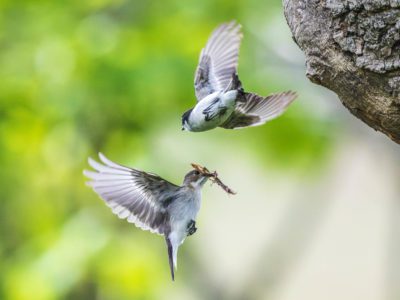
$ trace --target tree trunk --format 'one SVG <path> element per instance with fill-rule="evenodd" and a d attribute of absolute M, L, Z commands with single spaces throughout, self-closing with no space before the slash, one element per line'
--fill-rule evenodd
<path fill-rule="evenodd" d="M 400 0 L 283 0 L 285 15 L 295 41 L 305 54 L 306 58 L 306 75 L 312 82 L 326 87 L 336 93 L 345 107 L 352 113 L 371 127 L 384 133 L 394 141 L 400 144 Z"/>

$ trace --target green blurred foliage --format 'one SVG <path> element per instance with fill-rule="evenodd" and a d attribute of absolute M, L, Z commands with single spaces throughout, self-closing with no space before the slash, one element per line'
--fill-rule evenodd
<path fill-rule="evenodd" d="M 94 193 L 85 187 L 82 172 L 89 155 L 102 151 L 119 161 L 130 161 L 132 165 L 168 175 L 177 182 L 183 176 L 172 168 L 176 161 L 160 164 L 151 157 L 161 131 L 171 130 L 171 139 L 180 134 L 180 124 L 180 114 L 194 104 L 193 76 L 199 53 L 212 29 L 221 22 L 234 19 L 244 24 L 267 24 L 271 17 L 282 14 L 280 1 L 238 1 L 224 0 L 180 1 L 176 0 L 154 1 L 96 0 L 86 1 L 20 1 L 2 0 L 0 4 L 0 117 L 0 199 L 0 299 L 156 299 L 170 284 L 165 249 L 162 240 L 120 221 L 107 211 Z M 217 141 L 240 147 L 247 147 L 249 153 L 266 166 L 303 172 L 323 161 L 332 142 L 335 124 L 323 123 L 295 103 L 286 115 L 264 127 L 237 131 L 220 130 L 198 134 L 198 138 L 206 138 L 211 144 Z M 263 74 L 262 84 L 255 71 L 262 62 L 252 58 L 259 44 L 254 41 L 245 26 L 240 72 L 245 85 L 262 93 L 294 88 L 290 67 L 278 74 Z M 193 161 L 199 156 L 215 156 L 227 150 L 221 148 L 218 154 L 192 148 L 184 150 L 193 154 Z M 187 168 L 187 161 L 177 168 Z"/>

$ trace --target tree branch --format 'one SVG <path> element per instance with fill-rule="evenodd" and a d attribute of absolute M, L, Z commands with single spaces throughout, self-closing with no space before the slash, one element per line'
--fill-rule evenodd
<path fill-rule="evenodd" d="M 394 141 L 400 144 L 400 0 L 283 0 L 285 15 L 295 41 L 306 56 L 306 75 L 312 82 L 324 86 L 333 91 L 338 95 L 343 105 L 354 115 L 359 118 L 371 127 L 384 133 Z"/>

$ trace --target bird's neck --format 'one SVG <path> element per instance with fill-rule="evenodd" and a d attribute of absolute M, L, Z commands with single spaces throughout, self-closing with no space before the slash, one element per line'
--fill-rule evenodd
<path fill-rule="evenodd" d="M 191 182 L 187 184 L 186 187 L 187 188 L 192 191 L 199 192 L 200 192 L 203 186 L 203 183 Z"/>

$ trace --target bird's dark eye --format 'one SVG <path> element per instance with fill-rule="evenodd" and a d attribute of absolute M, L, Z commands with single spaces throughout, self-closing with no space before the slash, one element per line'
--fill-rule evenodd
<path fill-rule="evenodd" d="M 200 173 L 197 171 L 194 172 L 195 175 L 199 175 Z"/>

